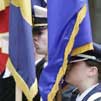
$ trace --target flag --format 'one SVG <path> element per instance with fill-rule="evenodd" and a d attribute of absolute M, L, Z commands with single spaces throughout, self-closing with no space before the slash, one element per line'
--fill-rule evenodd
<path fill-rule="evenodd" d="M 34 55 L 33 39 L 32 36 L 32 17 L 31 4 L 31 0 L 11 0 L 10 11 L 9 31 L 10 35 L 9 36 L 9 58 L 7 64 L 7 65 L 13 76 L 15 80 L 18 87 L 23 91 L 26 96 L 28 100 L 32 100 L 32 99 L 37 93 L 37 81 L 35 72 Z"/>
<path fill-rule="evenodd" d="M 91 30 L 89 14 L 88 7 L 88 1 L 86 0 L 64 0 L 48 0 L 48 40 L 48 64 L 44 70 L 42 72 L 39 83 L 40 92 L 43 99 L 43 101 L 53 101 L 54 98 L 59 88 L 59 85 L 61 80 L 65 74 L 66 71 L 69 58 L 72 55 L 76 55 L 85 51 L 93 49 L 92 42 L 92 34 Z"/>
<path fill-rule="evenodd" d="M 3 9 L 1 10 L 0 8 L 0 74 L 3 73 L 6 67 L 6 65 L 8 57 L 8 43 L 9 35 L 8 31 L 9 19 L 9 5 L 7 6 Z M 4 0 L 1 0 L 0 3 L 1 5 L 1 2 Z"/>

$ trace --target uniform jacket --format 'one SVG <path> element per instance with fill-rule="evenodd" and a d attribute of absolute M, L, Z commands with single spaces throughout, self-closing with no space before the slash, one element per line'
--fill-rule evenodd
<path fill-rule="evenodd" d="M 88 93 L 83 99 L 82 101 L 101 101 L 101 84 L 98 84 L 97 86 L 90 91 Z M 73 94 L 71 98 L 71 101 L 76 101 L 76 98 L 78 94 L 78 92 L 74 94 Z"/>

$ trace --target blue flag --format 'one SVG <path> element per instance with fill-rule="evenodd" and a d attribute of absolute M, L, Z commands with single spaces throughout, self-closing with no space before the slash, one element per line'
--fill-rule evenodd
<path fill-rule="evenodd" d="M 33 39 L 32 36 L 32 17 L 31 4 L 31 0 L 13 0 L 11 1 L 10 10 L 10 16 L 9 29 L 10 27 L 9 34 L 10 32 L 9 39 L 9 55 L 8 66 L 11 72 L 15 79 L 16 83 L 21 89 L 25 94 L 28 100 L 32 100 L 32 99 L 37 93 L 37 81 L 35 72 L 34 55 Z"/>
<path fill-rule="evenodd" d="M 76 55 L 83 52 L 93 49 L 92 42 L 92 38 L 89 14 L 88 7 L 88 1 L 86 0 L 48 0 L 48 32 L 49 30 L 48 37 L 48 41 L 49 39 L 48 46 L 48 64 L 41 74 L 39 85 L 41 94 L 43 99 L 43 101 L 53 101 L 54 98 L 58 90 L 59 86 L 59 84 L 61 80 L 65 74 L 66 71 L 69 58 L 72 55 Z"/>

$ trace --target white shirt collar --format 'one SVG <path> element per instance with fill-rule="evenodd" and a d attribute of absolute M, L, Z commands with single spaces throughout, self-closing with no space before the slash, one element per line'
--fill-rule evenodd
<path fill-rule="evenodd" d="M 76 99 L 76 101 L 82 101 L 85 96 L 93 89 L 97 86 L 98 86 L 99 83 L 98 83 L 94 85 L 89 88 L 82 93 L 81 96 L 79 93 Z"/>
<path fill-rule="evenodd" d="M 35 65 L 36 65 L 44 58 L 41 58 L 35 61 Z M 48 65 L 48 61 L 46 61 L 43 66 L 44 68 Z"/>
<path fill-rule="evenodd" d="M 35 61 L 35 65 L 36 65 L 44 58 L 41 58 Z"/>
<path fill-rule="evenodd" d="M 45 69 L 48 64 L 48 62 L 47 60 L 44 64 L 44 67 Z"/>

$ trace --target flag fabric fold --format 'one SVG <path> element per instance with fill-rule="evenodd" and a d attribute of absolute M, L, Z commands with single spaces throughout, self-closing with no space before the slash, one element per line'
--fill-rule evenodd
<path fill-rule="evenodd" d="M 83 52 L 93 49 L 92 42 L 92 36 L 90 22 L 88 6 L 88 1 L 86 0 L 67 0 L 69 1 L 61 0 L 48 0 L 48 40 L 49 40 L 48 43 L 48 64 L 41 74 L 40 79 L 39 86 L 41 95 L 43 99 L 43 101 L 53 101 L 54 98 L 58 90 L 59 86 L 61 80 L 65 74 L 65 70 L 66 71 L 69 58 L 72 55 L 76 55 Z"/>
<path fill-rule="evenodd" d="M 8 58 L 8 43 L 9 35 L 8 31 L 9 19 L 9 6 L 6 7 L 6 8 L 0 11 L 0 74 L 1 74 L 5 71 L 6 65 Z M 3 0 L 0 1 L 1 3 L 2 1 Z"/>
<path fill-rule="evenodd" d="M 26 96 L 28 100 L 32 100 L 32 99 L 37 93 L 37 82 L 35 70 L 34 57 L 34 51 L 32 35 L 32 17 L 31 4 L 31 0 L 11 0 L 10 11 L 10 15 L 9 20 L 10 18 L 9 25 L 9 34 L 10 32 L 9 39 L 9 58 L 7 64 L 7 65 L 13 76 L 15 80 L 18 87 L 23 91 Z"/>

